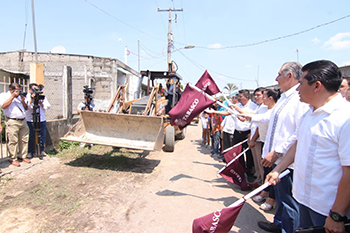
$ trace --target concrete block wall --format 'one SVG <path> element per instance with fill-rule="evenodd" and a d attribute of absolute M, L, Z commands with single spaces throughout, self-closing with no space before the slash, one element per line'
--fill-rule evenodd
<path fill-rule="evenodd" d="M 105 110 L 109 105 L 117 89 L 118 79 L 125 80 L 129 83 L 126 100 L 130 100 L 134 99 L 134 93 L 136 92 L 139 79 L 139 74 L 134 70 L 122 63 L 117 59 L 88 56 L 60 54 L 42 53 L 38 53 L 38 62 L 44 64 L 45 68 L 44 74 L 45 76 L 45 94 L 52 105 L 51 109 L 46 114 L 53 116 L 52 119 L 62 116 L 63 111 L 62 107 L 63 101 L 63 89 L 62 84 L 63 70 L 64 66 L 70 66 L 72 69 L 72 97 L 73 113 L 75 113 L 78 104 L 84 100 L 83 86 L 92 82 L 95 87 L 94 101 L 98 110 Z M 31 63 L 35 62 L 35 53 L 31 52 L 20 52 L 16 52 L 0 53 L 0 67 L 9 70 L 16 71 L 29 72 Z M 129 73 L 122 77 L 116 67 L 120 67 Z"/>

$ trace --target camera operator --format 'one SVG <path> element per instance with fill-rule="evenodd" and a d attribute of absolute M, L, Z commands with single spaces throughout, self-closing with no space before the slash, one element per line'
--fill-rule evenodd
<path fill-rule="evenodd" d="M 85 100 L 84 102 L 80 102 L 77 108 L 77 111 L 79 115 L 82 110 L 90 111 L 93 111 L 95 106 L 95 105 L 96 104 L 92 103 L 93 97 L 89 95 L 90 96 L 85 96 Z"/>
<path fill-rule="evenodd" d="M 11 83 L 9 86 L 9 91 L 0 95 L 0 108 L 1 106 L 6 117 L 6 132 L 8 136 L 8 149 L 10 156 L 9 162 L 13 165 L 19 167 L 20 165 L 18 161 L 19 160 L 23 162 L 30 163 L 31 161 L 27 158 L 26 158 L 28 146 L 28 142 L 29 130 L 27 124 L 25 120 L 25 110 L 27 109 L 27 105 L 25 102 L 25 93 L 22 92 L 22 86 L 17 83 Z M 17 151 L 19 151 L 19 155 L 17 159 Z"/>
<path fill-rule="evenodd" d="M 93 95 L 93 89 L 95 88 L 89 88 L 88 86 L 84 86 L 84 91 L 83 89 L 84 97 L 85 101 L 78 104 L 77 111 L 79 115 L 82 110 L 91 111 L 93 111 L 96 104 L 92 103 L 93 98 L 92 93 Z"/>
<path fill-rule="evenodd" d="M 80 102 L 77 108 L 78 115 L 79 114 L 80 114 L 82 110 L 89 111 L 94 111 L 95 104 L 93 103 L 92 102 L 93 98 L 92 93 L 93 95 L 93 89 L 95 88 L 89 88 L 88 86 L 84 86 L 84 91 L 83 89 L 85 102 Z M 86 145 L 90 148 L 94 145 L 90 144 L 87 144 L 82 142 L 80 143 L 80 147 L 84 147 Z"/>
<path fill-rule="evenodd" d="M 36 113 L 39 114 L 40 112 L 40 152 L 37 153 L 42 156 L 46 156 L 46 153 L 44 152 L 46 135 L 46 120 L 45 111 L 51 107 L 51 106 L 46 97 L 42 95 L 41 88 L 35 83 L 30 83 L 29 86 L 29 93 L 27 94 L 26 101 L 28 107 L 26 112 L 26 118 L 29 129 L 29 136 L 28 153 L 27 157 L 33 157 L 34 153 L 34 145 L 36 133 L 33 123 L 33 113 L 35 101 L 35 98 L 38 98 L 38 109 Z"/>

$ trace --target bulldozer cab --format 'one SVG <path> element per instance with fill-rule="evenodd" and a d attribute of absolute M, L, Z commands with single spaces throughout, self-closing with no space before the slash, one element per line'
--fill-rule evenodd
<path fill-rule="evenodd" d="M 181 130 L 176 126 L 175 127 L 170 125 L 170 119 L 168 115 L 167 115 L 170 110 L 176 105 L 179 100 L 181 96 L 181 91 L 180 87 L 182 78 L 179 74 L 174 71 L 152 71 L 146 70 L 148 71 L 141 71 L 141 75 L 148 78 L 147 92 L 148 94 L 150 89 L 155 86 L 155 80 L 159 79 L 165 81 L 166 90 L 164 90 L 167 101 L 167 105 L 165 106 L 164 117 L 163 115 L 164 121 L 164 127 L 165 139 L 164 141 L 165 145 L 164 150 L 170 152 L 174 151 L 175 138 L 180 140 L 185 137 L 185 129 Z M 161 94 L 162 90 L 159 90 Z"/>

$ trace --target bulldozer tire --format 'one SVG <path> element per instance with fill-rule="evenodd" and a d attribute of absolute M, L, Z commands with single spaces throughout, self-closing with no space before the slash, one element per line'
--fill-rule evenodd
<path fill-rule="evenodd" d="M 172 152 L 174 151 L 175 141 L 175 130 L 173 126 L 167 126 L 165 130 L 165 145 L 164 150 L 167 152 Z"/>
<path fill-rule="evenodd" d="M 183 140 L 185 138 L 186 134 L 186 128 L 184 128 L 181 132 L 175 135 L 175 140 Z"/>

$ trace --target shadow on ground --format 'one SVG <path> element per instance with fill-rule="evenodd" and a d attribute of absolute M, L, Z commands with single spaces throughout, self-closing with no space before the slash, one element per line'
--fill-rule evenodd
<path fill-rule="evenodd" d="M 66 163 L 66 165 L 77 167 L 87 167 L 104 170 L 123 171 L 129 172 L 144 173 L 151 173 L 159 164 L 161 160 L 155 160 L 144 158 L 147 156 L 147 152 L 145 153 L 137 153 L 133 152 L 132 154 L 120 152 L 117 148 L 103 154 L 86 153 L 72 161 Z"/>

